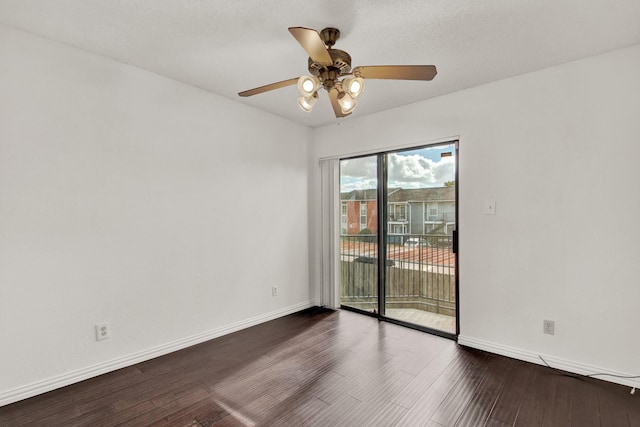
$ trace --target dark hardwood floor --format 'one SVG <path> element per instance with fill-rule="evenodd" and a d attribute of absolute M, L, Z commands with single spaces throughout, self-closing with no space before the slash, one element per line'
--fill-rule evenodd
<path fill-rule="evenodd" d="M 277 426 L 580 426 L 640 426 L 640 394 L 630 395 L 629 388 L 598 380 L 566 376 L 548 368 L 458 346 L 455 342 L 350 312 L 311 309 L 232 334 L 171 354 L 0 408 L 0 426 Z"/>

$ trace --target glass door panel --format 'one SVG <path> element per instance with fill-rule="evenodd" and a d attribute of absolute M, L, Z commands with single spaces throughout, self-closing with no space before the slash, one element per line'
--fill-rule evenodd
<path fill-rule="evenodd" d="M 379 303 L 378 296 L 378 180 L 377 156 L 371 156 L 340 160 L 340 210 L 341 214 L 340 239 L 340 301 L 342 306 L 378 314 Z"/>
<path fill-rule="evenodd" d="M 387 263 L 384 280 L 384 306 L 380 309 L 385 317 L 450 334 L 456 334 L 456 264 L 453 249 L 453 240 L 456 227 L 456 147 L 454 143 L 386 153 L 386 174 L 385 196 L 386 202 L 386 234 L 384 238 Z"/>

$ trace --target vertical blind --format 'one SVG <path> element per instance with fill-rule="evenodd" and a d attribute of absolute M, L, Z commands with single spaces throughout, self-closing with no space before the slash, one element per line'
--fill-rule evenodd
<path fill-rule="evenodd" d="M 340 209 L 339 159 L 334 159 L 320 160 L 321 174 L 321 189 L 322 243 L 321 300 L 322 305 L 329 308 L 336 309 L 340 307 L 338 287 L 339 283 L 339 237 L 338 228 L 340 224 Z"/>

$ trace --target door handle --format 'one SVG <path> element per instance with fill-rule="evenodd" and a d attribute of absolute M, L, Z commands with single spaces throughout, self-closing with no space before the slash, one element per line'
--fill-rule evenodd
<path fill-rule="evenodd" d="M 455 254 L 457 254 L 458 248 L 458 241 L 457 230 L 454 230 L 452 236 L 452 252 Z"/>

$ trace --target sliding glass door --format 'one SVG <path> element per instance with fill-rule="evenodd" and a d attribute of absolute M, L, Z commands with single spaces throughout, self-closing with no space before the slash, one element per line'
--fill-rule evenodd
<path fill-rule="evenodd" d="M 456 186 L 457 143 L 453 142 L 406 150 L 382 153 L 376 155 L 342 160 L 340 175 L 341 195 L 341 306 L 369 312 L 384 319 L 449 336 L 457 335 L 456 260 L 457 194 Z"/>
<path fill-rule="evenodd" d="M 453 252 L 453 239 L 456 228 L 455 153 L 455 143 L 390 153 L 386 154 L 386 176 L 385 195 L 387 211 L 387 232 L 385 236 L 386 257 L 394 268 L 387 268 L 384 279 L 384 315 L 389 318 L 452 334 L 456 334 L 456 307 L 455 256 Z"/>
<path fill-rule="evenodd" d="M 377 314 L 379 305 L 378 296 L 379 292 L 378 277 L 378 179 L 377 156 L 368 156 L 341 161 L 340 195 L 341 223 L 340 237 L 341 291 L 341 305 Z"/>

